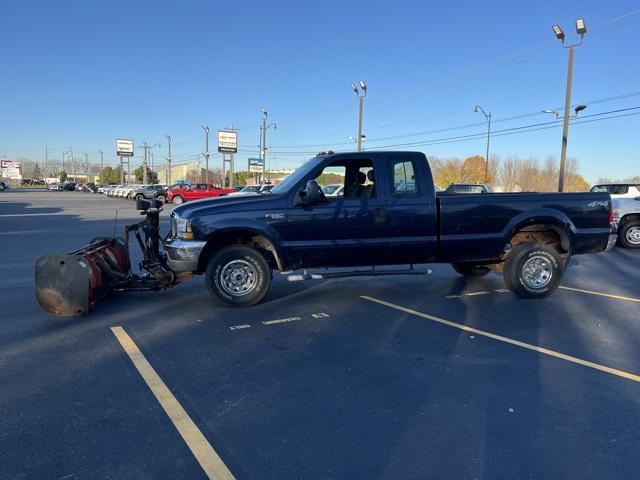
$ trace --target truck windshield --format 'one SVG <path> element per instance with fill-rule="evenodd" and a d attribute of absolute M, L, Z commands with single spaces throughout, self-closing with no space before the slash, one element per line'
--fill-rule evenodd
<path fill-rule="evenodd" d="M 281 181 L 278 185 L 274 186 L 270 193 L 274 194 L 280 194 L 285 193 L 291 189 L 295 185 L 318 165 L 322 158 L 318 157 L 315 157 L 307 161 L 292 173 Z"/>

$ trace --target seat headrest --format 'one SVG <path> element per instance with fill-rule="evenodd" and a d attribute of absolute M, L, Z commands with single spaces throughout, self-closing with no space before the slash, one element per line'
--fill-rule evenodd
<path fill-rule="evenodd" d="M 356 175 L 356 182 L 354 183 L 361 185 L 365 183 L 367 179 L 367 176 L 362 172 L 358 171 Z"/>
<path fill-rule="evenodd" d="M 367 172 L 367 179 L 371 182 L 375 182 L 375 178 L 374 171 L 375 170 L 371 169 Z"/>

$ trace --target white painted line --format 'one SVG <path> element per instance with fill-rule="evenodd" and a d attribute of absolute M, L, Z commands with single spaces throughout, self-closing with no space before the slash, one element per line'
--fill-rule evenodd
<path fill-rule="evenodd" d="M 461 295 L 447 295 L 446 298 L 450 299 L 461 298 Z"/>
<path fill-rule="evenodd" d="M 237 325 L 229 327 L 231 331 L 232 330 L 237 330 L 246 329 L 251 327 L 251 325 L 247 324 L 243 324 L 241 325 Z"/>
<path fill-rule="evenodd" d="M 493 292 L 487 291 L 476 291 L 478 292 L 474 292 L 466 293 L 465 296 L 475 296 L 489 294 Z"/>
<path fill-rule="evenodd" d="M 506 337 L 481 330 L 431 315 L 409 308 L 372 297 L 366 296 L 361 296 L 363 299 L 398 310 L 454 328 L 479 335 L 516 346 L 537 352 L 607 373 L 640 383 L 640 376 L 632 373 L 615 369 L 610 367 L 585 360 L 558 352 L 542 347 Z"/>
<path fill-rule="evenodd" d="M 511 291 L 507 289 L 495 289 L 494 292 L 499 293 L 508 293 Z"/>
<path fill-rule="evenodd" d="M 560 286 L 559 289 L 576 292 L 588 294 L 610 298 L 627 301 L 640 303 L 640 298 L 629 297 L 625 296 L 610 294 L 599 292 L 592 291 L 569 287 L 564 286 Z"/>
<path fill-rule="evenodd" d="M 320 313 L 315 313 L 311 314 L 312 317 L 317 319 L 320 318 L 328 318 L 330 315 L 326 313 L 322 312 L 318 312 Z"/>
<path fill-rule="evenodd" d="M 299 317 L 291 317 L 287 318 L 279 319 L 261 322 L 265 325 L 270 325 L 284 323 L 301 320 L 301 318 Z"/>
<path fill-rule="evenodd" d="M 206 474 L 209 479 L 231 480 L 235 478 L 211 445 L 150 364 L 127 333 L 121 326 L 111 327 L 111 330 L 143 379 L 162 407 Z"/>
<path fill-rule="evenodd" d="M 0 214 L 0 217 L 20 217 L 39 216 L 46 216 L 59 215 L 65 212 L 51 212 L 49 213 L 35 213 L 13 214 Z"/>

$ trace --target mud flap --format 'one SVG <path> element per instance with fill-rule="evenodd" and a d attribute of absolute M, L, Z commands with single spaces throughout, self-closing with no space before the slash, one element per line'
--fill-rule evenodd
<path fill-rule="evenodd" d="M 59 316 L 80 316 L 88 314 L 92 308 L 90 270 L 89 266 L 82 256 L 76 255 L 54 254 L 39 257 L 35 263 L 35 292 L 37 301 L 44 310 L 51 314 Z"/>

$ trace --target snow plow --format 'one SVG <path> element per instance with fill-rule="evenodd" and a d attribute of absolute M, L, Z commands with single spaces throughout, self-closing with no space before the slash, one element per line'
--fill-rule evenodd
<path fill-rule="evenodd" d="M 124 237 L 104 237 L 94 238 L 89 245 L 66 254 L 55 254 L 40 256 L 35 263 L 35 295 L 40 306 L 49 313 L 58 316 L 82 316 L 90 313 L 101 298 L 118 291 L 154 291 L 167 289 L 178 283 L 178 277 L 166 264 L 164 255 L 160 250 L 161 239 L 159 225 L 159 216 L 162 209 L 162 202 L 141 199 L 135 204 L 145 217 L 143 221 L 125 226 Z M 129 246 L 130 235 L 135 237 L 143 255 L 139 265 L 142 274 L 132 273 Z"/>

